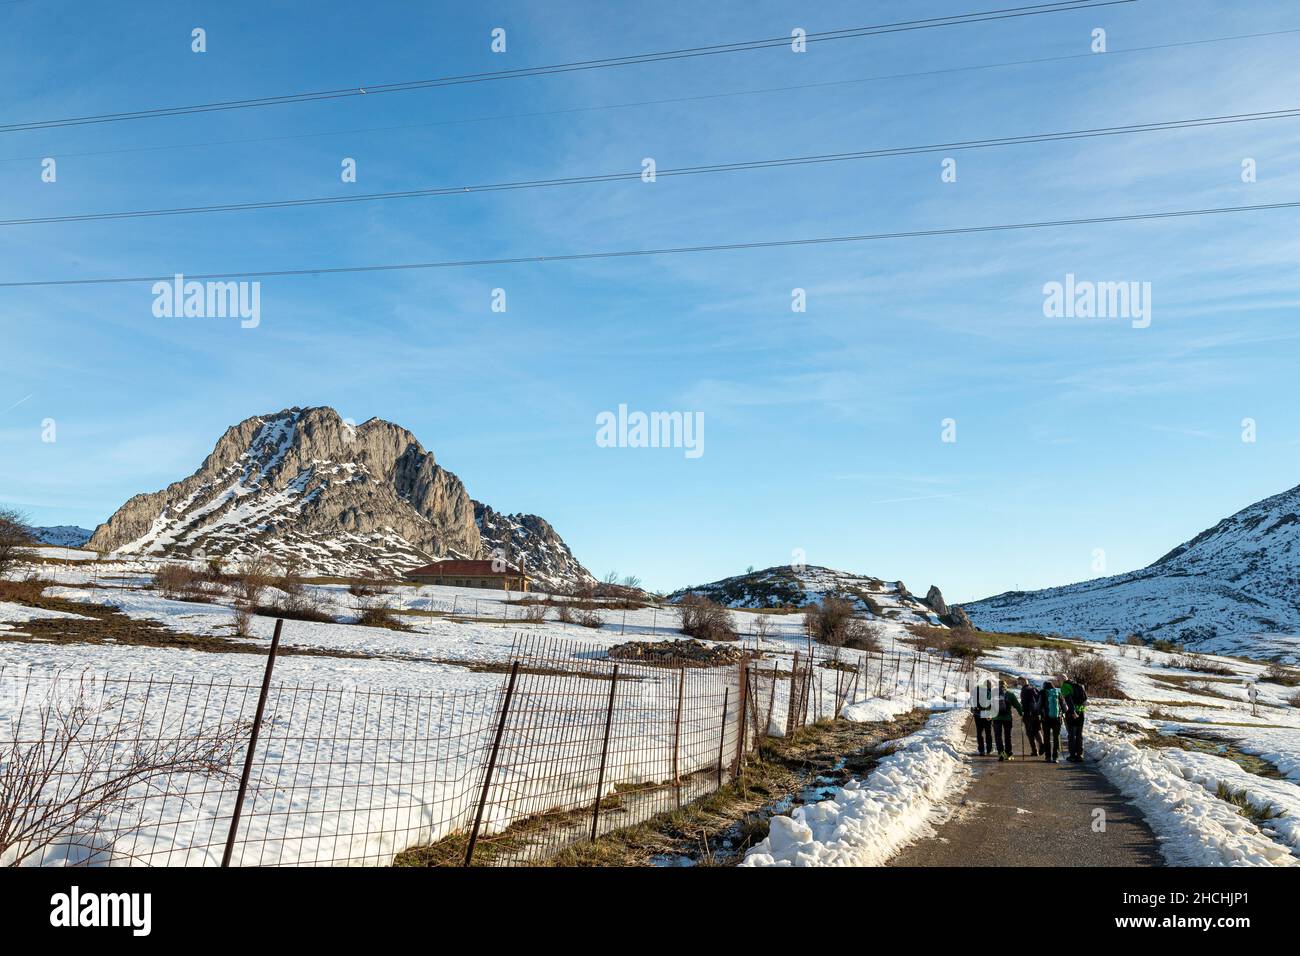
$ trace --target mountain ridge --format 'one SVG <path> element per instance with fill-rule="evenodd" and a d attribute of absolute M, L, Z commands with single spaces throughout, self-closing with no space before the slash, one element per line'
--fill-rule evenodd
<path fill-rule="evenodd" d="M 289 409 L 248 418 L 226 429 L 195 472 L 159 491 L 134 495 L 92 533 L 89 548 L 126 554 L 239 559 L 260 551 L 324 574 L 346 574 L 377 569 L 393 574 L 442 558 L 487 558 L 502 550 L 510 561 L 522 561 L 545 588 L 578 583 L 591 577 L 547 522 L 535 516 L 518 516 L 479 527 L 479 508 L 498 514 L 472 499 L 459 477 L 441 466 L 409 430 L 375 417 L 355 426 L 328 406 Z"/>
<path fill-rule="evenodd" d="M 1043 590 L 1003 592 L 965 606 L 976 624 L 990 629 L 1051 631 L 1098 640 L 1123 639 L 1134 633 L 1146 639 L 1167 639 L 1196 650 L 1269 656 L 1296 656 L 1300 644 L 1300 588 L 1300 485 L 1248 505 L 1166 552 L 1145 568 Z"/>

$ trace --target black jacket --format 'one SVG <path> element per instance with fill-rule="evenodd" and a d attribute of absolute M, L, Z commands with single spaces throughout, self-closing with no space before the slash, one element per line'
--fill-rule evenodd
<path fill-rule="evenodd" d="M 1028 719 L 1036 720 L 1040 718 L 1041 696 L 1039 690 L 1031 685 L 1021 688 L 1020 695 L 1024 716 Z"/>

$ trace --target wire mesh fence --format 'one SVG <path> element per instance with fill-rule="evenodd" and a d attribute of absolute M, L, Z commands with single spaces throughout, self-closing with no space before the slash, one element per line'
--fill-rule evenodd
<path fill-rule="evenodd" d="M 248 683 L 38 671 L 0 666 L 0 864 L 216 866 L 367 865 L 523 865 L 541 862 L 570 847 L 689 803 L 726 785 L 767 738 L 790 735 L 809 723 L 847 715 L 874 698 L 925 706 L 963 694 L 970 678 L 962 659 L 905 648 L 862 650 L 814 645 L 599 644 L 517 634 L 507 665 L 457 676 L 458 686 L 430 691 L 277 682 Z M 241 769 L 248 773 L 241 801 Z"/>

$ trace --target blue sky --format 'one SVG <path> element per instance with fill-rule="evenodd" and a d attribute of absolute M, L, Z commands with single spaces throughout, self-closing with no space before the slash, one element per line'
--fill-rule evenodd
<path fill-rule="evenodd" d="M 42 523 L 96 524 L 129 497 L 192 473 L 228 424 L 292 405 L 330 405 L 357 422 L 376 416 L 405 425 L 484 502 L 546 516 L 596 574 L 615 568 L 662 590 L 787 561 L 800 548 L 808 561 L 941 588 L 956 601 L 1093 577 L 1095 548 L 1111 573 L 1142 566 L 1232 511 L 1298 483 L 1296 212 L 684 256 L 263 280 L 260 327 L 219 319 L 155 319 L 149 285 L 0 289 L 0 499 Z M 741 54 L 268 108 L 0 135 L 2 219 L 633 171 L 649 156 L 662 168 L 944 142 L 1297 107 L 1300 33 L 1124 53 L 1135 48 L 1300 28 L 1300 12 L 1282 4 L 1146 0 L 1098 9 Z M 851 234 L 1299 200 L 1300 119 L 956 153 L 958 181 L 940 181 L 941 154 L 515 192 L 164 218 L 0 227 L 0 280 L 192 273 L 532 255 Z M 0 4 L 0 76 L 6 123 L 523 67 L 991 9 L 994 2 L 763 3 L 463 3 L 87 5 L 60 0 Z M 1044 318 L 1042 286 L 1070 272 L 1086 280 L 1152 282 L 1152 325 Z M 706 453 L 596 446 L 595 417 L 618 407 L 704 413 Z M 1109 53 L 1088 53 L 1093 28 L 1105 28 Z M 339 182 L 342 158 L 357 159 L 358 183 Z M 41 158 L 57 158 L 58 182 L 41 182 Z M 190 52 L 193 27 L 207 29 L 208 53 Z M 489 51 L 492 28 L 507 30 L 507 53 Z M 1258 161 L 1258 182 L 1240 181 L 1244 157 Z M 807 312 L 790 311 L 794 287 L 808 290 Z M 508 312 L 491 312 L 492 289 L 506 289 Z M 1257 420 L 1258 441 L 1240 441 L 1244 417 Z M 957 442 L 941 442 L 942 419 L 957 420 Z M 57 442 L 41 441 L 44 419 L 57 422 Z"/>

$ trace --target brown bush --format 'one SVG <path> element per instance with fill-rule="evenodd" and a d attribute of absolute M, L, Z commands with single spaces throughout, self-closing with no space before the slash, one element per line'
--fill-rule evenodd
<path fill-rule="evenodd" d="M 849 624 L 853 619 L 854 605 L 851 601 L 827 596 L 820 603 L 811 605 L 805 610 L 804 619 L 805 628 L 813 640 L 833 646 L 844 646 Z"/>
<path fill-rule="evenodd" d="M 1288 699 L 1289 704 L 1293 707 L 1300 708 L 1300 689 L 1291 695 Z"/>
<path fill-rule="evenodd" d="M 232 609 L 233 619 L 233 633 L 238 636 L 251 637 L 252 623 L 255 613 L 251 606 L 237 603 Z"/>
<path fill-rule="evenodd" d="M 1054 671 L 1083 684 L 1090 698 L 1096 697 L 1126 699 L 1119 685 L 1119 671 L 1115 663 L 1101 655 L 1089 652 L 1083 653 L 1071 648 L 1058 650 L 1054 657 Z"/>
<path fill-rule="evenodd" d="M 293 591 L 287 592 L 271 606 L 259 605 L 256 610 L 263 615 L 301 621 L 323 623 L 335 623 L 335 617 L 326 610 L 325 598 L 318 592 L 299 584 Z"/>
<path fill-rule="evenodd" d="M 691 594 L 683 598 L 679 605 L 681 619 L 680 632 L 692 637 L 703 640 L 728 641 L 737 640 L 739 636 L 736 630 L 732 616 L 727 609 L 705 597 Z"/>
<path fill-rule="evenodd" d="M 154 574 L 154 583 L 167 599 L 195 602 L 211 602 L 214 596 L 209 589 L 213 587 L 206 572 L 184 563 L 176 562 L 164 563 Z"/>
<path fill-rule="evenodd" d="M 1300 671 L 1286 667 L 1277 662 L 1271 662 L 1263 674 L 1263 680 L 1289 687 L 1300 686 Z"/>
<path fill-rule="evenodd" d="M 522 608 L 522 617 L 524 621 L 531 623 L 541 623 L 545 621 L 546 609 L 546 605 L 539 603 L 527 603 Z"/>
<path fill-rule="evenodd" d="M 916 639 L 916 644 L 919 648 L 938 651 L 960 659 L 973 659 L 981 653 L 982 647 L 976 632 L 968 629 L 925 626 L 914 626 L 909 629 Z"/>
<path fill-rule="evenodd" d="M 0 600 L 23 604 L 36 604 L 42 596 L 43 591 L 51 582 L 33 575 L 21 580 L 14 580 L 0 579 Z"/>
<path fill-rule="evenodd" d="M 270 586 L 274 573 L 274 569 L 268 556 L 260 554 L 244 559 L 228 578 L 235 598 L 250 607 L 255 607 L 260 603 L 264 591 Z"/>
<path fill-rule="evenodd" d="M 849 621 L 845 629 L 845 636 L 843 646 L 854 649 L 873 652 L 880 651 L 880 645 L 868 621 L 855 618 Z"/>
<path fill-rule="evenodd" d="M 389 608 L 381 605 L 372 605 L 367 607 L 363 607 L 356 623 L 363 626 L 380 627 L 395 630 L 409 632 L 415 630 Z"/>

